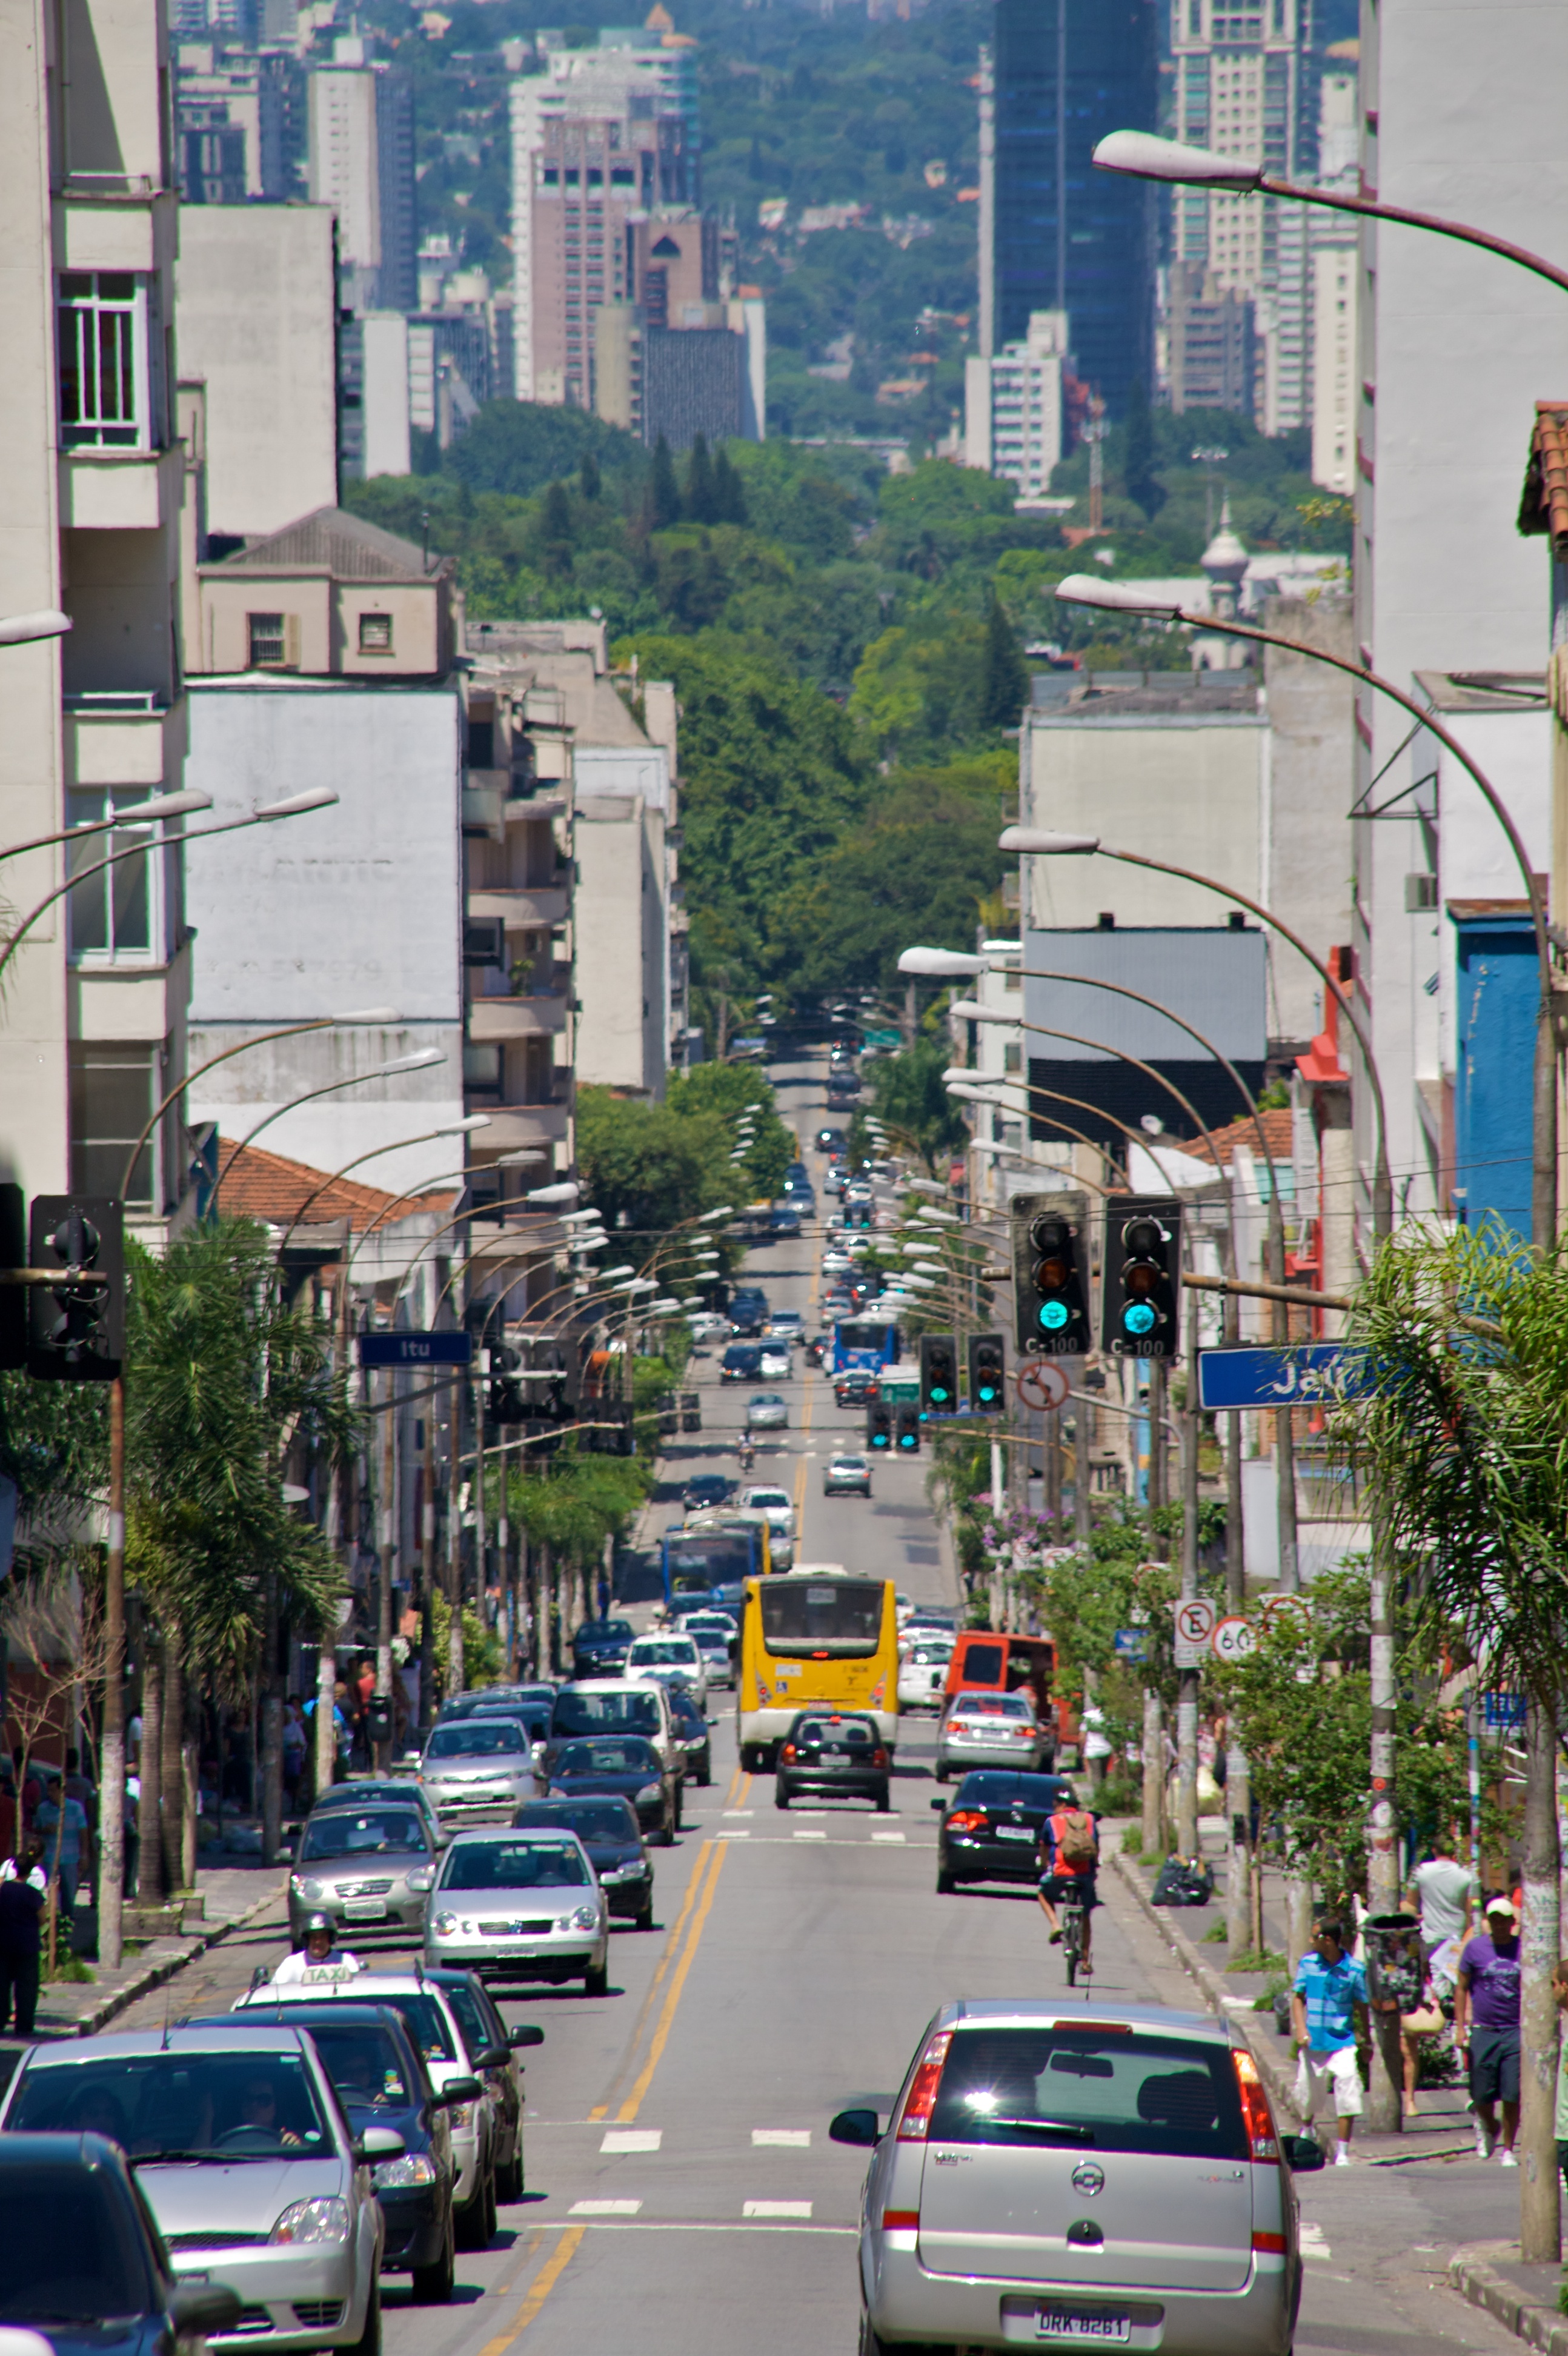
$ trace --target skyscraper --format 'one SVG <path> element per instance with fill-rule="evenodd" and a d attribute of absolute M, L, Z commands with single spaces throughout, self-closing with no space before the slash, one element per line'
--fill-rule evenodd
<path fill-rule="evenodd" d="M 1123 412 L 1133 380 L 1151 381 L 1155 243 L 1153 198 L 1147 185 L 1093 171 L 1094 145 L 1111 130 L 1156 128 L 1157 62 L 1156 0 L 996 0 L 994 21 L 994 156 L 990 233 L 995 348 L 1026 340 L 1032 313 L 1066 312 L 1080 377 L 1098 387 L 1113 415 Z"/>
<path fill-rule="evenodd" d="M 401 70 L 371 59 L 368 42 L 360 36 L 343 36 L 336 41 L 333 63 L 315 69 L 309 78 L 309 181 L 312 201 L 334 205 L 339 222 L 339 258 L 346 268 L 347 308 L 411 310 L 416 302 L 415 168 L 411 87 Z"/>

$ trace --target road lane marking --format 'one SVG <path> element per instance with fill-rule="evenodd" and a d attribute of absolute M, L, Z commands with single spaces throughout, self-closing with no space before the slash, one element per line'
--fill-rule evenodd
<path fill-rule="evenodd" d="M 1319 2223 L 1302 2221 L 1298 2229 L 1300 2254 L 1305 2259 L 1328 2260 L 1331 2258 L 1331 2250 L 1326 2240 L 1323 2226 Z"/>
<path fill-rule="evenodd" d="M 874 1843 L 902 1844 L 906 1843 L 906 1834 L 901 1830 L 872 1831 L 870 1837 Z"/>
<path fill-rule="evenodd" d="M 712 1846 L 705 1889 L 692 1914 L 682 1956 L 671 1977 L 667 1996 L 644 2067 L 618 2115 L 623 2122 L 634 2121 L 668 2041 L 680 1996 L 711 1907 L 720 1874 L 728 1850 L 726 1846 Z"/>
<path fill-rule="evenodd" d="M 798 1841 L 827 1841 L 828 1837 L 826 1831 L 813 1828 L 798 1828 L 792 1837 Z"/>
<path fill-rule="evenodd" d="M 590 2111 L 590 2120 L 595 2122 L 608 2117 L 616 2087 L 620 2083 L 636 2051 L 660 1987 L 677 1954 L 713 1846 L 710 1838 L 704 1838 L 677 1916 L 667 1941 L 625 2049 L 627 2059 L 621 2064 L 612 2081 L 609 2098 Z"/>
<path fill-rule="evenodd" d="M 810 2147 L 811 2134 L 809 2130 L 763 2128 L 752 2128 L 752 2142 L 754 2147 L 774 2147 L 793 2148 L 805 2148 Z"/>
<path fill-rule="evenodd" d="M 751 1808 L 727 1807 L 721 1812 L 724 1817 L 728 1818 L 752 1815 L 756 1812 Z"/>
<path fill-rule="evenodd" d="M 581 2243 L 584 2228 L 566 2226 L 557 2248 L 534 2278 L 512 2327 L 485 2342 L 477 2356 L 503 2356 L 537 2316 Z"/>
<path fill-rule="evenodd" d="M 574 2216 L 636 2215 L 644 2204 L 640 2200 L 590 2199 L 573 2202 L 570 2213 Z"/>
<path fill-rule="evenodd" d="M 724 1841 L 743 1840 L 752 1837 L 751 1826 L 740 1826 L 738 1827 L 720 1827 L 715 1837 L 719 1840 Z"/>
<path fill-rule="evenodd" d="M 752 2200 L 742 2202 L 742 2214 L 743 2218 L 774 2218 L 810 2219 L 812 2212 L 812 2203 L 808 2201 L 804 2201 Z"/>
<path fill-rule="evenodd" d="M 544 2230 L 556 2230 L 578 2234 L 597 2231 L 641 2233 L 706 2233 L 797 2234 L 857 2238 L 860 2230 L 858 2224 L 807 2223 L 783 2220 L 729 2221 L 643 2220 L 630 2221 L 593 2219 L 580 2225 L 568 2226 L 564 2219 L 540 2221 Z M 489 2356 L 489 2351 L 481 2350 L 478 2356 Z"/>
<path fill-rule="evenodd" d="M 662 2144 L 662 2130 L 613 2128 L 606 2132 L 603 2138 L 600 2147 L 602 2153 L 658 2152 Z"/>

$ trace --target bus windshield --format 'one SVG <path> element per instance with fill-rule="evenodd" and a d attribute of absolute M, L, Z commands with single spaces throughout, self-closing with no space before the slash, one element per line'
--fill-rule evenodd
<path fill-rule="evenodd" d="M 879 1318 L 863 1318 L 838 1322 L 834 1330 L 834 1372 L 842 1372 L 857 1365 L 875 1369 L 897 1364 L 899 1356 L 900 1337 L 897 1326 Z"/>
<path fill-rule="evenodd" d="M 773 1656 L 820 1655 L 840 1658 L 864 1658 L 877 1653 L 881 1635 L 884 1601 L 883 1581 L 837 1579 L 769 1581 L 759 1596 L 765 1650 Z"/>
<path fill-rule="evenodd" d="M 667 1533 L 663 1544 L 663 1569 L 666 1603 L 669 1603 L 677 1593 L 706 1593 L 713 1589 L 744 1580 L 758 1569 L 757 1537 L 750 1527 L 676 1530 Z"/>

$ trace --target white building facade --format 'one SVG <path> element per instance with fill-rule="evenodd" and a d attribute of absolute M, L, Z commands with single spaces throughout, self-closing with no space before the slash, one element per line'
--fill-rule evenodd
<path fill-rule="evenodd" d="M 965 465 L 1015 483 L 1021 499 L 1037 499 L 1048 494 L 1052 473 L 1064 453 L 1063 372 L 1069 359 L 1069 323 L 1065 312 L 1042 312 L 1030 315 L 1027 337 L 987 359 L 975 354 L 965 360 Z"/>

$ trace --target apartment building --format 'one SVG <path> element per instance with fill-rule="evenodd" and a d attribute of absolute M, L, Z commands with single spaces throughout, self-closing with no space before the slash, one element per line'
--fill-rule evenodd
<path fill-rule="evenodd" d="M 188 718 L 181 682 L 176 584 L 187 463 L 176 425 L 174 276 L 176 180 L 164 13 L 146 0 L 122 6 L 67 12 L 22 4 L 0 18 L 0 194 L 6 221 L 7 365 L 0 380 L 0 435 L 7 456 L 0 501 L 0 614 L 64 608 L 75 625 L 66 639 L 0 648 L 6 724 L 0 735 L 0 846 L 30 841 L 181 788 Z M 66 879 L 65 854 L 56 847 L 5 862 L 4 896 L 21 912 L 41 908 L 6 966 L 0 1039 L 0 1173 L 35 1193 L 75 1186 L 124 1195 L 131 1215 L 155 1230 L 186 1194 L 185 1162 L 176 1120 L 153 1118 L 185 1070 L 190 937 L 181 899 L 182 837 L 165 822 L 71 850 L 77 889 L 44 907 Z M 152 1134 L 124 1181 L 132 1146 L 147 1123 Z M 191 869 L 211 854 L 192 845 Z"/>
<path fill-rule="evenodd" d="M 1052 471 L 1064 454 L 1063 372 L 1070 365 L 1070 329 L 1065 314 L 1038 311 L 1030 316 L 1025 336 L 989 358 L 975 354 L 965 359 L 965 464 L 1014 482 L 1021 499 L 1035 500 L 1049 493 Z"/>
<path fill-rule="evenodd" d="M 368 37 L 350 33 L 335 39 L 332 62 L 315 67 L 308 77 L 308 180 L 311 201 L 333 207 L 338 221 L 338 248 L 347 306 L 357 312 L 368 309 L 412 310 L 417 300 L 413 100 L 411 85 L 401 70 L 375 56 Z"/>

